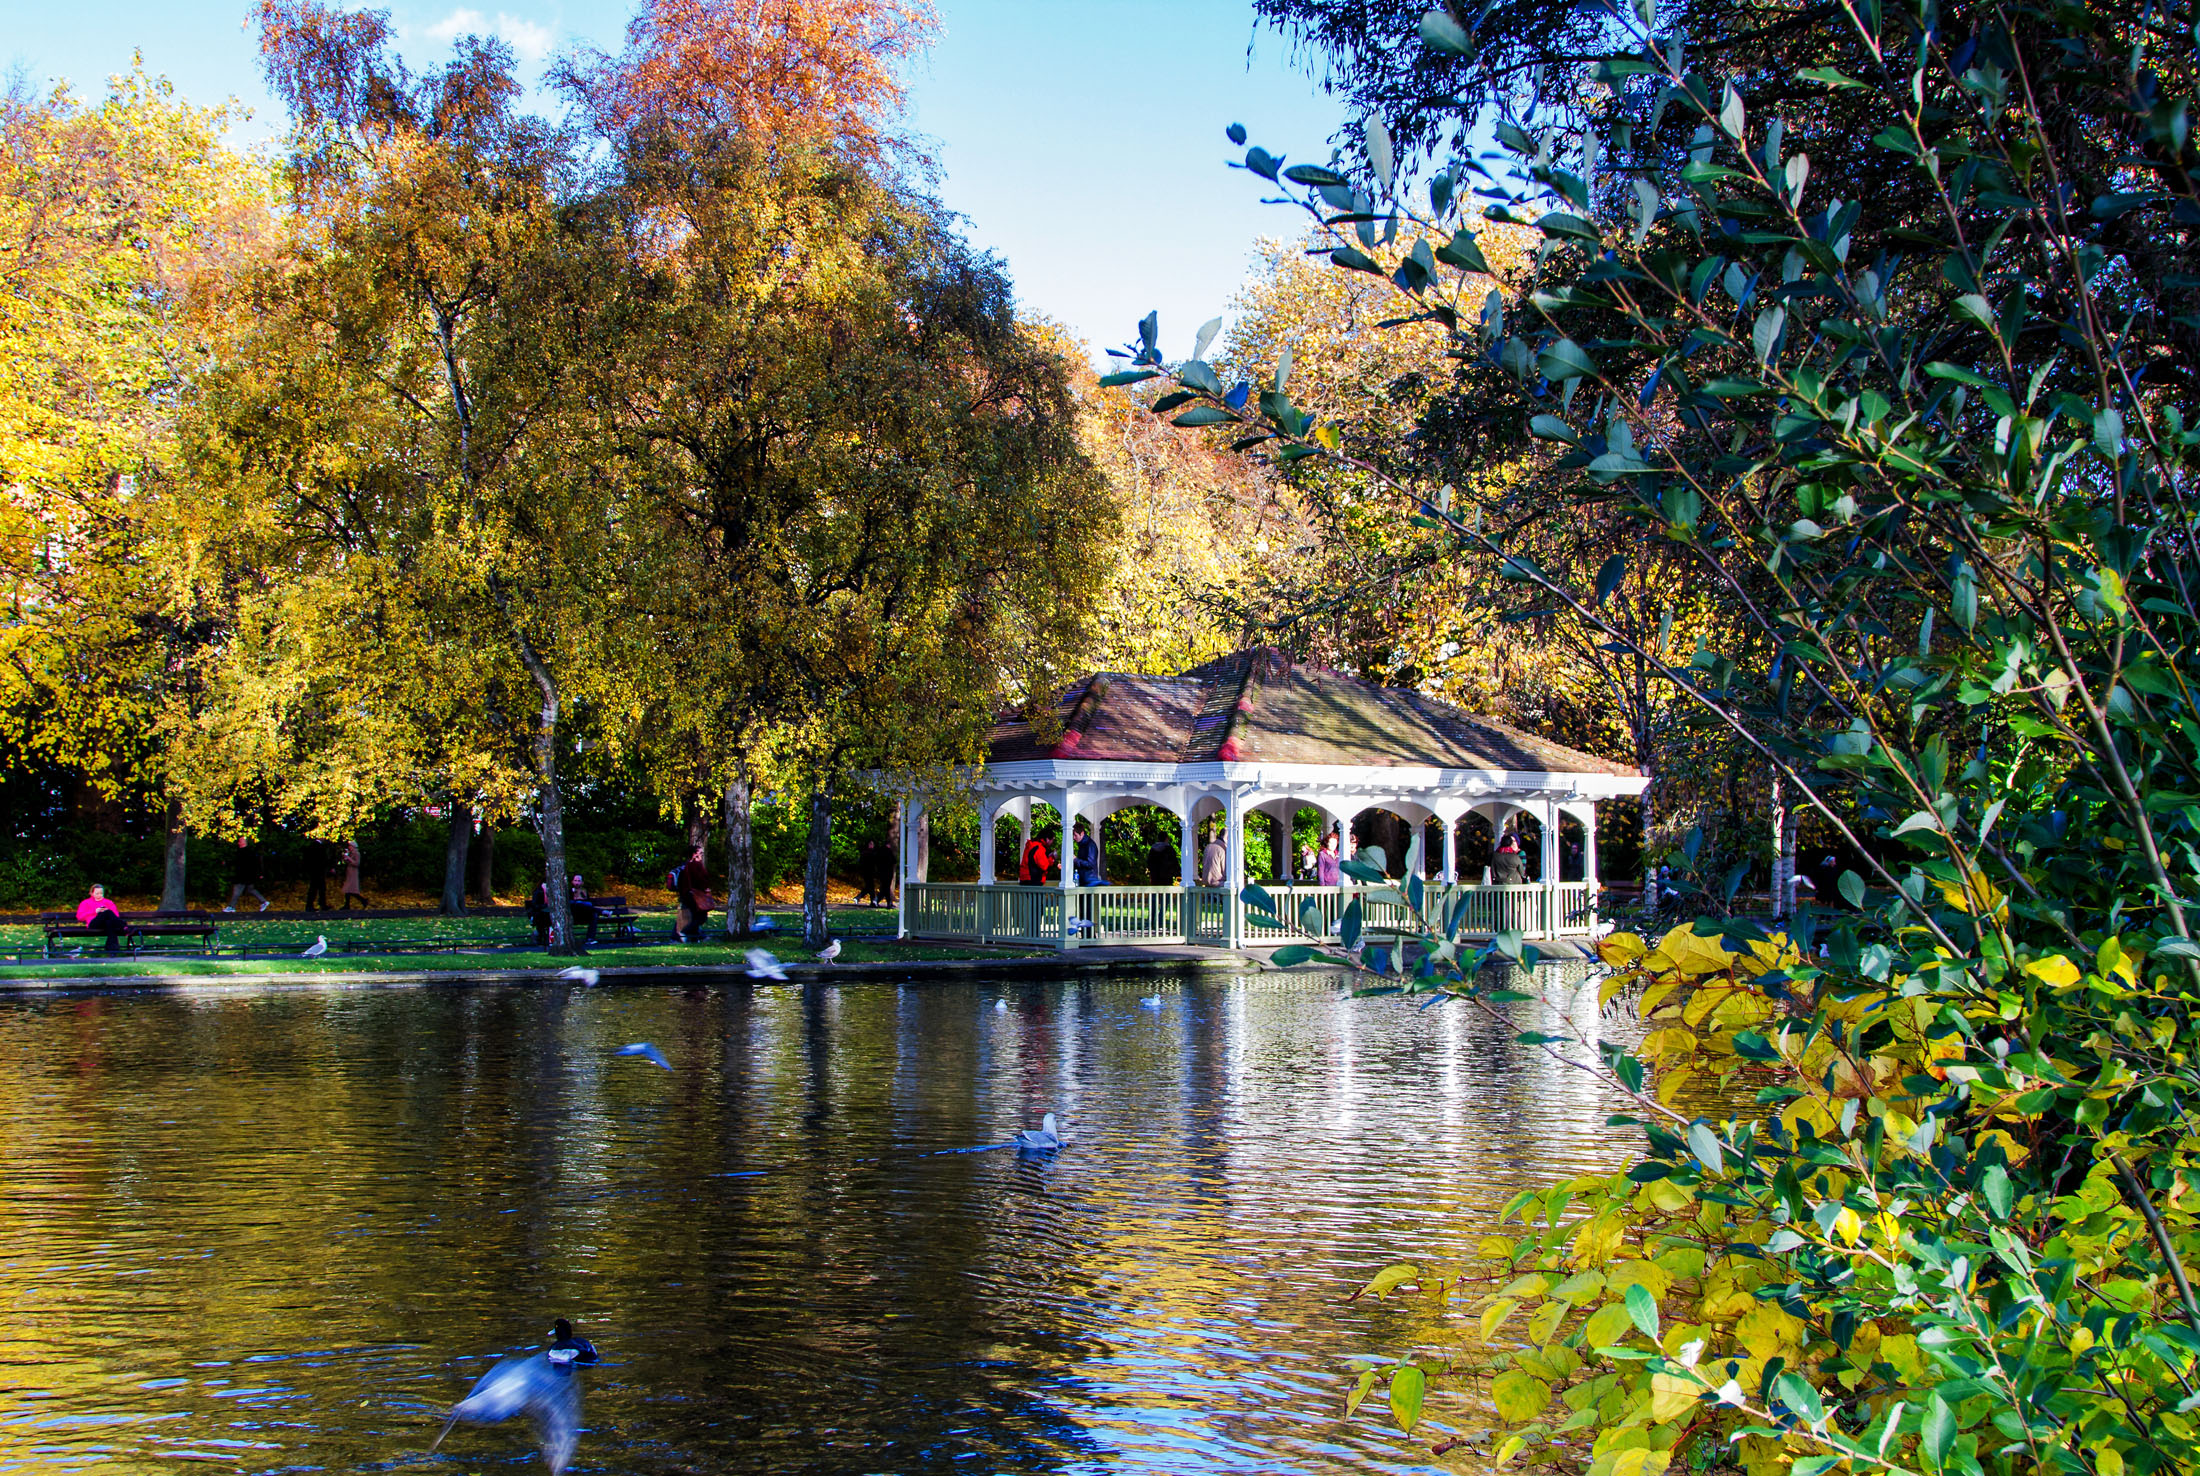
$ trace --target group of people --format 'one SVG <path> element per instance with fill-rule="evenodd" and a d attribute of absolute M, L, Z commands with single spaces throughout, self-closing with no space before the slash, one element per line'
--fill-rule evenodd
<path fill-rule="evenodd" d="M 1018 882 L 1029 887 L 1060 883 L 1060 862 L 1046 838 L 1035 834 L 1026 838 L 1019 856 Z M 1080 819 L 1073 827 L 1071 853 L 1072 878 L 1077 886 L 1105 885 L 1106 877 L 1098 843 L 1089 825 Z M 1319 885 L 1341 885 L 1341 839 L 1334 829 L 1323 840 L 1318 852 L 1311 844 L 1302 851 L 1301 872 L 1315 877 Z M 1200 886 L 1213 888 L 1227 885 L 1228 856 L 1219 830 L 1210 828 L 1198 857 L 1197 881 Z M 1157 837 L 1149 849 L 1147 860 L 1149 884 L 1158 886 L 1175 885 L 1180 879 L 1180 851 L 1164 837 Z"/>
<path fill-rule="evenodd" d="M 330 910 L 326 888 L 331 877 L 341 877 L 341 910 L 349 912 L 355 899 L 363 912 L 368 907 L 361 886 L 361 851 L 355 838 L 338 844 L 310 838 L 305 845 L 303 870 L 308 889 L 302 909 L 309 912 Z M 230 858 L 230 892 L 223 912 L 234 912 L 246 895 L 258 900 L 258 911 L 265 912 L 271 904 L 262 887 L 266 879 L 265 853 L 256 840 L 239 840 Z"/>

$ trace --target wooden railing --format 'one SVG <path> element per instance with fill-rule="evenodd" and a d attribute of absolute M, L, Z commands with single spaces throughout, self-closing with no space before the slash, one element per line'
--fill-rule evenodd
<path fill-rule="evenodd" d="M 909 936 L 982 942 L 1026 943 L 1066 948 L 1104 944 L 1188 944 L 1228 946 L 1233 902 L 1225 889 L 1146 886 L 1072 888 L 913 882 L 904 888 L 904 929 Z M 1530 937 L 1587 936 L 1598 931 L 1594 895 L 1586 882 L 1507 886 L 1431 886 L 1428 904 L 1446 919 L 1458 908 L 1459 931 L 1470 936 L 1513 930 Z M 1379 937 L 1412 925 L 1399 887 L 1265 885 L 1276 907 L 1276 922 L 1239 903 L 1239 936 L 1247 942 L 1268 944 L 1290 938 L 1334 938 L 1346 907 L 1360 900 L 1363 931 Z"/>

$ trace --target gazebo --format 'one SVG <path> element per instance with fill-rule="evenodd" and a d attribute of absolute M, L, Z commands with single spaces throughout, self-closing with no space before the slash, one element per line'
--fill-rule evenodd
<path fill-rule="evenodd" d="M 979 876 L 975 883 L 929 881 L 928 809 L 941 795 L 908 791 L 901 807 L 899 932 L 906 937 L 1049 943 L 1064 948 L 1095 944 L 1263 945 L 1330 931 L 1363 884 L 1321 888 L 1294 874 L 1293 820 L 1312 808 L 1323 831 L 1340 830 L 1348 857 L 1375 824 L 1354 825 L 1370 811 L 1387 812 L 1386 872 L 1401 879 L 1409 867 L 1453 902 L 1466 895 L 1468 931 L 1516 930 L 1538 938 L 1597 932 L 1596 802 L 1641 793 L 1647 782 L 1636 769 L 1574 750 L 1407 689 L 1382 687 L 1262 648 L 1237 652 L 1174 677 L 1097 673 L 1075 682 L 1039 721 L 1013 714 L 995 724 L 983 768 L 957 776 L 955 792 L 978 808 Z M 1067 856 L 1058 879 L 1040 886 L 1002 882 L 995 838 L 997 820 L 1010 815 L 1028 840 L 1035 805 L 1055 810 L 1066 842 L 1074 825 L 1142 804 L 1160 808 L 1177 819 L 1179 874 L 1171 884 L 1077 886 Z M 1509 887 L 1460 875 L 1459 831 L 1479 815 L 1494 835 L 1509 828 L 1521 836 L 1535 878 Z M 1260 816 L 1283 841 L 1268 876 L 1248 878 L 1245 841 Z M 1198 831 L 1218 824 L 1225 855 L 1223 886 L 1200 886 Z M 1239 900 L 1249 878 L 1274 893 L 1284 925 L 1271 924 Z M 1578 846 L 1561 848 L 1561 828 L 1569 819 L 1580 827 Z M 1379 927 L 1383 905 L 1370 898 L 1362 910 Z"/>

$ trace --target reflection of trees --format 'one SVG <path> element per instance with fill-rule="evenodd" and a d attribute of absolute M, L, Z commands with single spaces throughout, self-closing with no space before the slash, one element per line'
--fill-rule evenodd
<path fill-rule="evenodd" d="M 1164 987 L 1167 1009 L 1139 1009 L 1148 980 L 1071 986 L 440 990 L 145 999 L 0 1010 L 0 1142 L 11 1184 L 0 1218 L 0 1352 L 21 1385 L 56 1391 L 55 1412 L 183 1410 L 190 1431 L 223 1430 L 244 1403 L 201 1385 L 147 1394 L 136 1386 L 175 1367 L 178 1327 L 203 1361 L 281 1354 L 281 1363 L 194 1374 L 262 1385 L 285 1448 L 331 1465 L 386 1458 L 393 1435 L 389 1408 L 441 1405 L 491 1352 L 530 1341 L 561 1311 L 601 1338 L 615 1361 L 590 1376 L 590 1443 L 650 1442 L 709 1468 L 946 1471 L 973 1453 L 991 1470 L 1087 1464 L 1136 1434 L 1118 1413 L 1184 1378 L 1204 1390 L 1198 1438 L 1259 1449 L 1285 1396 L 1259 1382 L 1280 1339 L 1321 1379 L 1341 1347 L 1397 1347 L 1434 1334 L 1433 1311 L 1411 1300 L 1341 1307 L 1340 1296 L 1396 1253 L 1459 1254 L 1516 1187 L 1617 1156 L 1590 1088 L 1467 1010 L 1342 997 L 1330 982 L 1289 979 Z M 1066 1115 L 1078 1143 L 1052 1163 L 935 1150 L 998 1141 L 1048 1107 Z M 606 1053 L 641 1038 L 666 1048 L 671 1074 Z M 34 1464 L 22 1430 L 0 1424 L 0 1459 Z M 1524 1005 L 1518 1028 L 1551 1023 Z"/>

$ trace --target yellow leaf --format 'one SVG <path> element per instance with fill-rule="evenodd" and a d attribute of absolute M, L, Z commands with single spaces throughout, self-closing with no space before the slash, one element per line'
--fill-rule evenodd
<path fill-rule="evenodd" d="M 1502 1298 L 1491 1303 L 1484 1309 L 1481 1319 L 1481 1337 L 1487 1341 L 1502 1323 L 1520 1305 L 1516 1299 Z"/>
<path fill-rule="evenodd" d="M 1550 1400 L 1550 1386 L 1520 1370 L 1514 1369 L 1498 1376 L 1492 1383 L 1492 1397 L 1499 1417 L 1509 1424 L 1518 1425 L 1527 1423 L 1540 1415 Z"/>
<path fill-rule="evenodd" d="M 1699 1391 L 1698 1386 L 1692 1381 L 1672 1374 L 1658 1373 L 1652 1376 L 1651 1418 L 1658 1422 L 1669 1422 L 1683 1417 L 1694 1409 Z"/>
<path fill-rule="evenodd" d="M 1737 955 L 1727 949 L 1717 937 L 1696 937 L 1690 925 L 1684 924 L 1673 929 L 1659 940 L 1656 950 L 1670 961 L 1670 967 L 1687 976 L 1698 977 L 1724 972 L 1735 962 Z"/>
<path fill-rule="evenodd" d="M 1789 1353 L 1798 1346 L 1800 1334 L 1805 1325 L 1774 1303 L 1762 1303 L 1738 1319 L 1734 1334 L 1754 1357 L 1769 1360 L 1773 1355 Z"/>
<path fill-rule="evenodd" d="M 1670 1452 L 1640 1448 L 1621 1451 L 1614 1459 L 1611 1469 L 1611 1476 L 1661 1476 L 1670 1461 Z"/>
<path fill-rule="evenodd" d="M 2121 1451 L 2112 1446 L 2102 1445 L 2094 1447 L 2093 1452 L 2095 1470 L 2102 1476 L 2123 1476 L 2125 1464 Z"/>
<path fill-rule="evenodd" d="M 2025 964 L 2025 971 L 2055 989 L 2066 989 L 2076 985 L 2082 976 L 2080 970 L 2073 961 L 2060 955 L 2050 955 Z"/>
<path fill-rule="evenodd" d="M 1832 1228 L 1847 1244 L 1854 1245 L 1860 1237 L 1862 1230 L 1862 1219 L 1854 1209 L 1844 1206 L 1834 1218 Z"/>
<path fill-rule="evenodd" d="M 1646 947 L 1640 936 L 1630 933 L 1616 932 L 1599 941 L 1597 945 L 1598 955 L 1605 964 L 1614 968 L 1626 968 L 1640 961 L 1646 954 Z"/>
<path fill-rule="evenodd" d="M 2006 913 L 2007 905 L 2003 895 L 1990 879 L 1981 872 L 1972 870 L 1961 881 L 1937 883 L 1947 904 L 1970 914 L 1997 917 Z"/>
<path fill-rule="evenodd" d="M 1495 1465 L 1504 1466 L 1525 1448 L 1525 1441 L 1517 1435 L 1508 1438 L 1499 1449 L 1495 1458 Z"/>
<path fill-rule="evenodd" d="M 1529 1340 L 1539 1345 L 1549 1343 L 1570 1308 L 1565 1301 L 1553 1300 L 1538 1308 L 1526 1324 Z"/>
<path fill-rule="evenodd" d="M 1611 1294 L 1622 1295 L 1628 1287 L 1638 1284 L 1643 1285 L 1654 1298 L 1663 1299 L 1671 1289 L 1672 1279 L 1667 1271 L 1650 1260 L 1626 1259 L 1617 1262 L 1607 1269 L 1607 1289 Z"/>
<path fill-rule="evenodd" d="M 1584 1325 L 1583 1342 L 1589 1348 L 1617 1346 L 1633 1326 L 1632 1319 L 1624 1303 L 1614 1302 L 1608 1304 L 1592 1315 Z"/>

